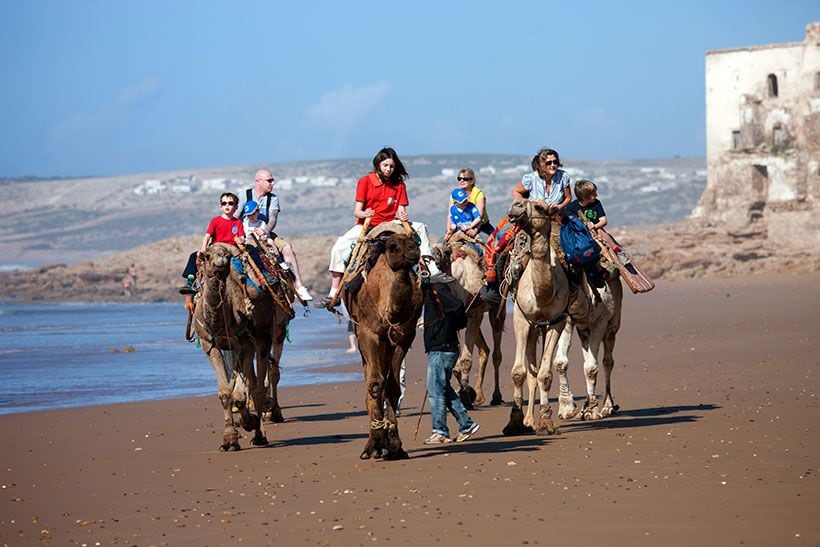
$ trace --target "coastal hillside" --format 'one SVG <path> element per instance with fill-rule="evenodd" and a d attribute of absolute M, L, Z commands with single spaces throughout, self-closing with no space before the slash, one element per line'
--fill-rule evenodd
<path fill-rule="evenodd" d="M 181 300 L 176 288 L 181 284 L 180 272 L 188 253 L 198 245 L 200 236 L 190 236 L 165 239 L 97 259 L 70 265 L 62 264 L 46 265 L 30 270 L 0 272 L 0 301 L 36 302 L 41 301 L 135 301 L 148 302 Z M 718 226 L 692 221 L 612 230 L 613 234 L 648 274 L 658 281 L 708 276 L 715 277 L 781 272 L 796 273 L 820 271 L 820 256 L 807 253 L 805 248 L 788 248 L 774 244 L 756 234 L 729 235 Z M 327 269 L 330 248 L 335 236 L 300 236 L 291 240 L 298 253 L 303 279 L 316 296 L 328 291 L 330 278 Z M 122 281 L 130 264 L 136 265 L 138 272 L 137 287 L 129 294 L 124 293 Z"/>
<path fill-rule="evenodd" d="M 277 181 L 275 188 L 283 206 L 276 232 L 292 239 L 300 236 L 339 235 L 351 226 L 356 180 L 372 168 L 369 158 L 183 170 L 103 178 L 0 180 L 0 214 L 15 221 L 0 225 L 0 270 L 60 263 L 70 264 L 91 260 L 169 238 L 203 233 L 210 218 L 218 214 L 218 198 L 222 191 L 240 192 L 251 186 L 255 171 L 262 167 L 271 169 Z M 694 209 L 707 183 L 704 158 L 633 161 L 584 161 L 562 158 L 564 167 L 573 179 L 588 178 L 598 183 L 600 196 L 613 226 L 630 226 L 683 220 Z M 530 168 L 530 157 L 506 155 L 433 155 L 403 157 L 410 175 L 408 186 L 411 218 L 427 223 L 431 235 L 442 234 L 449 194 L 456 185 L 456 172 L 464 166 L 476 170 L 478 186 L 486 192 L 491 220 L 495 222 L 505 215 L 511 201 L 511 189 Z"/>

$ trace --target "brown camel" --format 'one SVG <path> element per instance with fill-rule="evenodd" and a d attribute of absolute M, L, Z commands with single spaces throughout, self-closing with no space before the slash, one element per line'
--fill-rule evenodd
<path fill-rule="evenodd" d="M 515 200 L 510 209 L 509 216 L 530 238 L 530 258 L 520 278 L 515 292 L 514 323 L 516 351 L 512 374 L 514 386 L 514 399 L 509 422 L 502 431 L 506 435 L 520 434 L 534 431 L 538 434 L 555 434 L 557 430 L 551 418 L 552 412 L 548 398 L 552 380 L 552 358 L 555 347 L 565 322 L 569 291 L 567 277 L 550 245 L 551 217 L 557 210 L 555 204 L 537 200 Z M 537 422 L 534 417 L 534 405 L 536 384 L 540 389 L 540 413 Z M 523 411 L 523 383 L 526 378 L 528 386 L 528 402 L 526 416 Z M 543 350 L 540 356 L 536 361 L 536 348 L 540 332 Z"/>
<path fill-rule="evenodd" d="M 558 341 L 555 359 L 555 365 L 559 380 L 559 411 L 558 416 L 562 419 L 569 419 L 579 413 L 567 379 L 568 356 L 573 328 L 578 332 L 584 359 L 584 373 L 587 385 L 587 398 L 580 412 L 580 419 L 585 420 L 600 419 L 614 414 L 618 409 L 618 405 L 614 403 L 611 392 L 611 374 L 614 366 L 613 351 L 617 334 L 620 327 L 623 293 L 620 277 L 616 269 L 614 274 L 608 275 L 601 287 L 590 284 L 584 274 L 580 277 L 581 284 L 571 297 L 569 305 L 569 316 Z M 598 358 L 601 342 L 604 350 L 603 361 L 606 388 L 603 405 L 599 411 L 596 390 L 597 374 L 599 369 Z"/>
<path fill-rule="evenodd" d="M 231 258 L 239 252 L 235 247 L 218 243 L 209 247 L 203 255 L 202 267 L 204 272 L 202 289 L 197 296 L 197 303 L 194 314 L 194 326 L 203 350 L 213 366 L 218 382 L 218 394 L 224 416 L 223 441 L 219 448 L 223 451 L 240 451 L 239 438 L 233 418 L 232 405 L 236 404 L 240 414 L 240 425 L 247 431 L 254 431 L 253 446 L 263 446 L 268 444 L 259 414 L 251 414 L 246 401 L 248 391 L 253 399 L 255 412 L 259 413 L 267 401 L 264 384 L 267 373 L 272 336 L 271 326 L 273 314 L 271 300 L 260 294 L 250 295 L 231 266 Z M 256 355 L 257 370 L 254 370 L 254 359 Z"/>
<path fill-rule="evenodd" d="M 406 459 L 408 455 L 403 449 L 399 434 L 396 412 L 400 391 L 399 378 L 400 366 L 415 336 L 415 326 L 421 312 L 423 297 L 421 288 L 412 269 L 419 261 L 420 255 L 419 247 L 411 235 L 393 234 L 381 239 L 368 239 L 368 263 L 372 265 L 364 272 L 364 279 L 358 291 L 344 290 L 343 300 L 353 322 L 364 369 L 366 389 L 366 402 L 370 424 L 369 437 L 360 458 Z"/>
<path fill-rule="evenodd" d="M 457 232 L 447 244 L 437 244 L 432 247 L 433 256 L 440 270 L 449 273 L 455 278 L 457 283 L 451 286 L 455 294 L 463 299 L 467 312 L 468 322 L 464 332 L 459 359 L 453 372 L 460 385 L 459 395 L 466 408 L 472 409 L 473 404 L 484 404 L 486 400 L 483 391 L 483 384 L 486 368 L 490 354 L 489 347 L 481 330 L 481 326 L 484 316 L 488 314 L 493 340 L 494 390 L 490 405 L 499 405 L 504 403 L 501 394 L 499 376 L 502 359 L 501 342 L 506 315 L 506 307 L 502 305 L 500 312 L 497 306 L 492 306 L 477 296 L 482 285 L 485 272 L 484 259 L 461 236 L 463 232 Z M 474 390 L 469 384 L 469 378 L 473 362 L 473 348 L 478 345 L 478 375 Z"/>

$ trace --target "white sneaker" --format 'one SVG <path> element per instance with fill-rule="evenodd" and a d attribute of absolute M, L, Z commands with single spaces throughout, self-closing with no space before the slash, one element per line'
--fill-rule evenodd
<path fill-rule="evenodd" d="M 296 290 L 296 293 L 299 298 L 303 301 L 309 301 L 314 300 L 312 296 L 309 292 L 306 287 L 302 286 L 300 288 Z"/>
<path fill-rule="evenodd" d="M 467 440 L 473 436 L 480 429 L 480 425 L 478 423 L 474 423 L 474 424 L 468 431 L 463 433 L 459 433 L 456 439 L 456 442 L 462 442 Z"/>
<path fill-rule="evenodd" d="M 440 444 L 451 443 L 453 440 L 439 433 L 433 433 L 431 436 L 423 441 L 423 444 L 429 445 L 434 444 Z"/>

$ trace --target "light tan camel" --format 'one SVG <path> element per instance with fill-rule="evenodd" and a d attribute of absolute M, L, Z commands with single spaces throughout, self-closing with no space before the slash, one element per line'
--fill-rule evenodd
<path fill-rule="evenodd" d="M 552 356 L 561 331 L 564 327 L 568 302 L 569 288 L 565 272 L 550 247 L 551 217 L 556 211 L 556 205 L 539 200 L 515 200 L 509 211 L 509 218 L 521 227 L 530 237 L 530 258 L 517 285 L 514 302 L 514 326 L 516 342 L 516 351 L 512 374 L 514 389 L 514 399 L 509 421 L 502 431 L 506 435 L 522 434 L 534 431 L 538 434 L 555 434 L 557 430 L 551 418 L 552 412 L 548 398 L 552 380 Z M 540 412 L 537 422 L 534 417 L 534 407 L 536 384 L 540 389 Z M 528 386 L 528 400 L 526 416 L 523 411 L 523 385 L 525 378 Z M 536 348 L 540 332 L 543 349 L 540 358 L 536 359 Z"/>
<path fill-rule="evenodd" d="M 568 355 L 571 343 L 573 327 L 578 332 L 584 359 L 584 373 L 587 385 L 587 398 L 580 412 L 580 418 L 584 420 L 600 419 L 614 414 L 619 407 L 614 402 L 611 392 L 611 374 L 614 366 L 613 351 L 617 334 L 620 327 L 623 296 L 622 285 L 617 270 L 598 286 L 590 285 L 585 275 L 580 276 L 580 286 L 570 299 L 569 316 L 558 341 L 555 359 L 555 366 L 559 379 L 559 409 L 558 416 L 562 419 L 569 419 L 575 416 L 579 410 L 576 405 L 567 379 Z M 602 342 L 604 351 L 603 360 L 606 387 L 603 405 L 599 411 L 596 393 L 597 374 L 599 369 L 598 355 Z"/>
<path fill-rule="evenodd" d="M 462 298 L 467 310 L 468 321 L 461 344 L 460 355 L 454 370 L 454 376 L 460 384 L 459 395 L 466 408 L 473 409 L 473 403 L 481 405 L 486 402 L 483 390 L 483 384 L 486 368 L 490 355 L 489 347 L 481 330 L 481 326 L 484 316 L 488 314 L 493 340 L 492 356 L 494 372 L 494 389 L 490 405 L 499 405 L 504 403 L 501 394 L 499 376 L 502 359 L 501 342 L 506 315 L 506 308 L 503 304 L 499 314 L 498 307 L 487 303 L 477 295 L 482 286 L 485 273 L 484 259 L 468 243 L 464 238 L 459 237 L 462 232 L 456 232 L 449 242 L 436 244 L 432 248 L 432 253 L 439 269 L 452 275 L 458 283 L 451 285 L 453 293 Z M 469 384 L 469 378 L 473 362 L 473 349 L 478 346 L 478 374 L 474 390 Z"/>
<path fill-rule="evenodd" d="M 343 290 L 343 299 L 353 324 L 364 369 L 366 389 L 366 402 L 370 425 L 368 440 L 360 458 L 406 459 L 408 455 L 403 449 L 398 430 L 396 411 L 400 393 L 399 376 L 401 364 L 415 336 L 415 326 L 421 312 L 423 297 L 421 288 L 411 269 L 419 262 L 420 254 L 418 245 L 411 236 L 404 234 L 393 234 L 383 239 L 368 240 L 369 269 L 365 270 L 365 278 L 358 291 Z"/>
<path fill-rule="evenodd" d="M 253 302 L 231 266 L 231 258 L 239 252 L 235 247 L 224 244 L 214 244 L 207 249 L 203 257 L 204 276 L 202 289 L 197 296 L 197 302 L 194 314 L 194 326 L 203 350 L 214 368 L 218 383 L 218 395 L 224 414 L 223 440 L 219 448 L 223 451 L 240 451 L 239 438 L 233 418 L 232 405 L 236 404 L 240 414 L 240 425 L 247 431 L 254 431 L 253 446 L 263 446 L 268 444 L 262 421 L 258 414 L 252 414 L 248 408 L 246 393 L 250 393 L 254 403 L 255 412 L 259 413 L 267 401 L 264 384 L 267 373 L 271 345 L 273 308 L 271 299 L 257 293 Z M 256 356 L 257 370 L 253 369 Z"/>

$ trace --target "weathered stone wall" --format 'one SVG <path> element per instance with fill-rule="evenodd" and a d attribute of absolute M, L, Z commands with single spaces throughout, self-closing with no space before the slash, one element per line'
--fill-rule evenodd
<path fill-rule="evenodd" d="M 707 52 L 706 60 L 707 186 L 693 216 L 725 225 L 728 231 L 758 233 L 775 241 L 792 241 L 803 237 L 807 243 L 820 246 L 820 228 L 816 206 L 820 188 L 820 22 L 807 26 L 805 40 L 801 42 Z"/>

